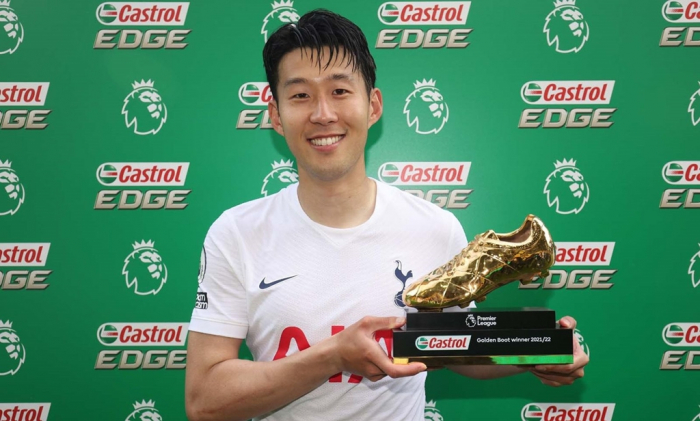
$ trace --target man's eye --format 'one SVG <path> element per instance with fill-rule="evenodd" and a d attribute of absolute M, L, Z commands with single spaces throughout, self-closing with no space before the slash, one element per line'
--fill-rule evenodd
<path fill-rule="evenodd" d="M 345 89 L 339 88 L 334 90 L 333 93 L 337 95 L 342 95 L 347 93 L 349 92 Z"/>
<path fill-rule="evenodd" d="M 303 93 L 299 93 L 294 95 L 293 94 L 292 98 L 307 98 L 308 96 L 307 94 Z"/>

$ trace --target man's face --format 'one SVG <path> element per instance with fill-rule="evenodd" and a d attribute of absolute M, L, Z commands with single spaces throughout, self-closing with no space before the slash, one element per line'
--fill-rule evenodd
<path fill-rule="evenodd" d="M 364 153 L 369 127 L 378 120 L 382 112 L 382 98 L 378 89 L 373 89 L 368 98 L 364 81 L 359 70 L 354 71 L 348 62 L 337 60 L 335 54 L 329 66 L 325 67 L 330 50 L 326 46 L 319 69 L 316 53 L 312 59 L 310 50 L 295 50 L 285 55 L 279 65 L 279 82 L 277 88 L 277 100 L 270 101 L 269 108 L 272 124 L 275 130 L 286 139 L 288 145 L 298 164 L 300 178 L 309 177 L 324 181 L 336 181 L 349 174 L 365 174 Z"/>

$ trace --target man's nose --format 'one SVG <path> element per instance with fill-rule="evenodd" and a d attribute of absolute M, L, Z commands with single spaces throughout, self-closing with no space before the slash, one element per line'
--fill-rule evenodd
<path fill-rule="evenodd" d="M 333 105 L 329 101 L 325 96 L 319 96 L 315 103 L 313 111 L 311 117 L 311 122 L 319 124 L 326 125 L 333 123 L 337 121 L 337 115 Z"/>

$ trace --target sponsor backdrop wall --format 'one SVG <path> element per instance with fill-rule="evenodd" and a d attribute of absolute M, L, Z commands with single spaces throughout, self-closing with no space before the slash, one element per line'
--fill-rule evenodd
<path fill-rule="evenodd" d="M 700 89 L 700 37 L 700 5 L 689 0 L 644 2 L 573 0 L 429 2 L 334 1 L 166 2 L 65 2 L 1 0 L 0 11 L 0 420 L 185 420 L 183 390 L 188 322 L 193 306 L 207 307 L 207 297 L 196 292 L 203 238 L 210 224 L 227 208 L 274 193 L 297 179 L 294 159 L 270 125 L 266 105 L 270 98 L 261 62 L 261 50 L 269 34 L 313 8 L 327 7 L 357 22 L 365 32 L 378 65 L 378 85 L 384 96 L 384 117 L 369 133 L 367 174 L 451 210 L 461 222 L 469 238 L 490 228 L 503 233 L 517 228 L 528 212 L 543 218 L 558 245 L 557 265 L 548 277 L 527 287 L 513 284 L 491 294 L 482 307 L 545 306 L 578 319 L 577 337 L 592 359 L 584 379 L 571 387 L 547 388 L 530 375 L 480 382 L 439 370 L 428 374 L 426 420 L 698 420 L 700 352 L 700 214 Z M 391 272 L 386 277 L 400 289 L 403 282 Z"/>

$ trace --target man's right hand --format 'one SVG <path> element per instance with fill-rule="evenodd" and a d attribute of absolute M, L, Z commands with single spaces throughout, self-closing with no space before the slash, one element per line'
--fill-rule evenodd
<path fill-rule="evenodd" d="M 393 317 L 378 317 L 366 316 L 360 320 L 329 339 L 333 344 L 336 353 L 334 361 L 339 372 L 344 371 L 359 375 L 373 382 L 388 376 L 394 378 L 412 376 L 426 370 L 426 366 L 422 363 L 411 363 L 406 365 L 394 364 L 374 338 L 376 331 L 398 328 L 404 325 L 406 319 Z"/>

